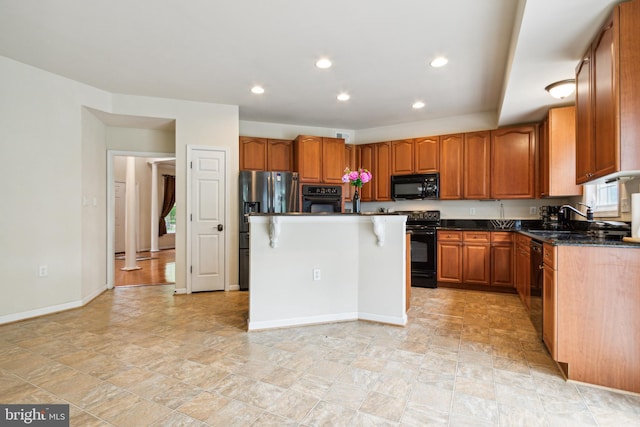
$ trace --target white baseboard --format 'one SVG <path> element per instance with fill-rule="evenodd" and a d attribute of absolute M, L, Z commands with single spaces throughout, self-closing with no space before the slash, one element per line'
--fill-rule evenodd
<path fill-rule="evenodd" d="M 100 288 L 78 301 L 55 305 L 13 314 L 2 316 L 0 318 L 0 325 L 2 324 L 14 322 L 28 319 L 72 309 L 81 307 L 87 304 L 107 290 L 107 284 Z"/>
<path fill-rule="evenodd" d="M 261 321 L 253 322 L 249 318 L 248 325 L 248 330 L 251 331 L 266 329 L 279 328 L 326 323 L 346 321 L 358 320 L 358 313 L 342 313 L 316 316 L 282 319 L 270 321 Z"/>
<path fill-rule="evenodd" d="M 388 324 L 401 326 L 405 326 L 407 322 L 407 317 L 405 313 L 402 317 L 392 316 L 388 316 L 366 313 L 358 313 L 358 318 L 362 320 L 373 321 L 375 322 Z"/>
<path fill-rule="evenodd" d="M 228 289 L 226 290 L 231 291 L 238 291 L 239 289 L 239 285 L 237 284 L 233 285 L 229 285 Z"/>
<path fill-rule="evenodd" d="M 53 306 L 50 306 L 28 311 L 2 316 L 0 318 L 0 324 L 9 323 L 41 316 L 51 314 L 58 312 L 76 308 L 83 306 L 82 301 L 74 301 L 72 302 L 66 303 Z"/>
<path fill-rule="evenodd" d="M 405 326 L 407 322 L 407 317 L 405 313 L 403 316 L 388 316 L 366 313 L 344 313 L 296 318 L 282 319 L 270 321 L 261 321 L 253 322 L 249 318 L 248 325 L 248 330 L 253 331 L 267 329 L 327 323 L 358 320 L 363 320 L 399 326 Z"/>
<path fill-rule="evenodd" d="M 107 286 L 106 284 L 101 288 L 97 289 L 92 293 L 86 296 L 82 299 L 82 305 L 86 305 L 87 304 L 100 295 L 109 288 Z"/>
<path fill-rule="evenodd" d="M 174 290 L 174 294 L 187 294 L 187 292 L 186 288 L 175 288 Z"/>

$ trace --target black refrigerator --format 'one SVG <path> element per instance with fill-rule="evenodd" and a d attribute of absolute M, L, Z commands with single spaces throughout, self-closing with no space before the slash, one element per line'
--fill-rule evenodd
<path fill-rule="evenodd" d="M 299 188 L 297 172 L 259 171 L 240 171 L 239 178 L 239 282 L 240 290 L 249 290 L 249 231 L 248 215 L 252 213 L 276 213 L 299 212 Z"/>

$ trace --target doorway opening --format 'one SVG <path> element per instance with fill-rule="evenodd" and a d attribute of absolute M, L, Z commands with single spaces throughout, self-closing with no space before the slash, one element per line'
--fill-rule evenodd
<path fill-rule="evenodd" d="M 175 157 L 149 157 L 150 153 L 112 153 L 110 160 L 110 175 L 108 179 L 113 189 L 112 206 L 110 210 L 113 220 L 109 233 L 113 240 L 109 266 L 113 286 L 142 286 L 175 284 Z M 167 192 L 170 197 L 167 201 Z"/>
<path fill-rule="evenodd" d="M 136 262 L 140 269 L 134 270 L 123 270 L 125 263 L 125 254 L 115 253 L 114 271 L 115 273 L 114 280 L 114 286 L 118 287 L 123 286 L 145 286 L 175 284 L 175 248 L 170 249 L 163 249 L 158 252 L 145 251 L 141 252 L 137 252 Z"/>

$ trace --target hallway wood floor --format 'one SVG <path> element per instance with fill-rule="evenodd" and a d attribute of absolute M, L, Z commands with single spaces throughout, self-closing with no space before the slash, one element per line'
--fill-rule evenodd
<path fill-rule="evenodd" d="M 141 252 L 136 255 L 140 258 L 151 258 L 147 259 L 138 260 L 136 264 L 142 269 L 136 270 L 124 271 L 120 269 L 125 265 L 125 259 L 115 259 L 114 280 L 114 286 L 151 285 L 175 284 L 175 249 L 168 249 L 157 252 Z"/>

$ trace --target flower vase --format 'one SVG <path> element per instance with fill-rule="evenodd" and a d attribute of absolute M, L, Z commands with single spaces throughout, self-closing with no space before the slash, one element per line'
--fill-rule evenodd
<path fill-rule="evenodd" d="M 355 192 L 352 198 L 352 206 L 353 204 L 352 212 L 355 213 L 360 213 L 360 198 L 358 190 L 358 187 L 355 187 Z"/>

